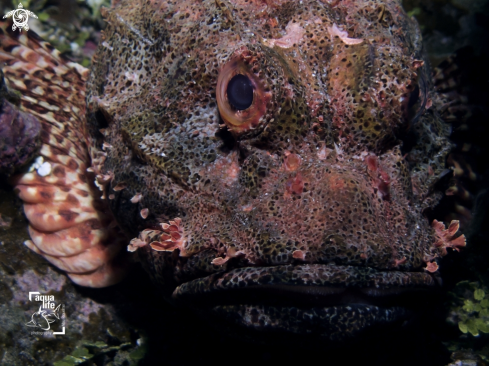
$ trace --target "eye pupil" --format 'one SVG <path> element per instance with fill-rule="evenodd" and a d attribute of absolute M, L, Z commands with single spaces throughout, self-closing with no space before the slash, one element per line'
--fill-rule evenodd
<path fill-rule="evenodd" d="M 248 77 L 242 74 L 238 74 L 233 77 L 229 82 L 227 88 L 227 95 L 229 102 L 232 106 L 238 110 L 244 110 L 250 107 L 253 101 L 253 87 Z"/>

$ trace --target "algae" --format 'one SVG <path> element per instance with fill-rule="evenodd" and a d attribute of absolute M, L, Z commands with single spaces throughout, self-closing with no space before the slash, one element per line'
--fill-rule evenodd
<path fill-rule="evenodd" d="M 489 292 L 488 288 L 483 286 L 477 282 L 462 281 L 456 286 L 452 292 L 452 305 L 448 321 L 453 324 L 457 324 L 460 330 L 464 334 L 469 334 L 476 337 L 483 333 L 489 333 Z"/>

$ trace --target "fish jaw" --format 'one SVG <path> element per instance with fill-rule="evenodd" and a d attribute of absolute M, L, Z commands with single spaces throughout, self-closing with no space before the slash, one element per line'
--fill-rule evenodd
<path fill-rule="evenodd" d="M 333 341 L 338 341 L 361 334 L 373 326 L 385 325 L 400 322 L 409 318 L 416 312 L 422 311 L 435 302 L 440 290 L 431 275 L 421 272 L 377 271 L 369 268 L 329 265 L 285 265 L 287 266 L 242 268 L 223 273 L 218 273 L 177 286 L 171 297 L 176 303 L 190 308 L 207 317 L 210 322 L 225 328 L 239 327 L 243 329 L 259 331 L 266 334 L 278 332 L 285 332 L 291 336 L 304 335 L 326 338 Z"/>

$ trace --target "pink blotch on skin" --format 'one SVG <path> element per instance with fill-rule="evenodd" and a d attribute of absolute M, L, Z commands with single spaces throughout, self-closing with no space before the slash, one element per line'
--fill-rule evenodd
<path fill-rule="evenodd" d="M 317 154 L 319 160 L 325 160 L 333 150 L 326 147 L 326 145 L 323 145 L 320 149 Z"/>
<path fill-rule="evenodd" d="M 291 48 L 294 44 L 298 44 L 304 35 L 305 31 L 299 24 L 290 22 L 289 23 L 286 28 L 286 35 L 278 39 L 271 39 L 266 42 L 268 47 L 272 47 L 277 46 L 281 48 Z"/>
<path fill-rule="evenodd" d="M 238 177 L 239 172 L 240 168 L 238 162 L 234 161 L 227 167 L 227 172 L 226 170 L 228 181 L 230 182 L 234 182 Z M 232 183 L 227 183 L 230 184 Z"/>
<path fill-rule="evenodd" d="M 369 170 L 373 172 L 377 171 L 378 167 L 378 163 L 377 158 L 375 155 L 368 155 L 367 157 L 366 155 L 365 161 Z"/>
<path fill-rule="evenodd" d="M 299 167 L 301 163 L 301 159 L 299 155 L 292 153 L 288 153 L 290 154 L 286 154 L 286 157 L 284 161 L 284 166 L 286 171 L 296 171 Z"/>
<path fill-rule="evenodd" d="M 363 42 L 363 39 L 359 39 L 351 38 L 348 37 L 348 32 L 344 31 L 339 28 L 334 23 L 332 27 L 327 27 L 329 33 L 332 38 L 336 36 L 338 36 L 345 44 L 350 45 L 355 45 L 359 44 Z"/>
<path fill-rule="evenodd" d="M 404 257 L 401 259 L 395 259 L 394 262 L 394 266 L 392 267 L 397 267 L 403 264 L 408 260 L 406 259 L 408 258 Z"/>
<path fill-rule="evenodd" d="M 390 199 L 390 192 L 389 183 L 388 183 L 381 179 L 376 180 L 376 182 L 378 190 L 379 195 L 380 193 L 380 198 L 384 200 L 389 201 Z"/>
<path fill-rule="evenodd" d="M 391 180 L 390 177 L 384 170 L 380 169 L 379 168 L 379 173 L 381 177 L 381 178 L 386 184 L 390 184 Z"/>
<path fill-rule="evenodd" d="M 267 20 L 269 21 L 268 22 L 269 24 L 272 28 L 277 26 L 278 24 L 278 22 L 276 18 L 271 18 Z"/>
<path fill-rule="evenodd" d="M 301 260 L 305 260 L 305 253 L 301 250 L 295 250 L 292 254 L 292 256 L 293 258 Z"/>
<path fill-rule="evenodd" d="M 336 190 L 343 190 L 345 187 L 345 181 L 341 178 L 336 176 L 332 176 L 329 181 L 331 189 Z"/>
<path fill-rule="evenodd" d="M 293 193 L 298 194 L 298 195 L 302 194 L 304 186 L 304 181 L 301 173 L 299 172 L 298 172 L 295 177 L 291 177 L 286 183 L 286 193 L 292 194 Z"/>
<path fill-rule="evenodd" d="M 204 172 L 201 172 L 201 175 L 205 175 L 215 177 L 219 177 L 221 183 L 227 186 L 231 186 L 238 178 L 240 170 L 240 166 L 238 160 L 238 155 L 233 153 L 228 156 L 218 158 Z"/>
<path fill-rule="evenodd" d="M 378 194 L 382 200 L 390 200 L 390 189 L 389 185 L 391 180 L 388 174 L 380 167 L 377 156 L 370 154 L 365 157 L 365 162 L 367 166 L 367 169 L 371 172 L 371 176 L 374 180 L 374 185 L 378 190 Z"/>

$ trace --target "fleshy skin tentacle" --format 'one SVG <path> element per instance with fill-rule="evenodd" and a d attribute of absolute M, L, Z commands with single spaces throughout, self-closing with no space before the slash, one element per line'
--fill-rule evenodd
<path fill-rule="evenodd" d="M 86 132 L 85 115 L 85 86 L 88 70 L 77 64 L 64 59 L 58 51 L 31 32 L 13 33 L 7 23 L 0 23 L 0 60 L 9 88 L 20 92 L 20 109 L 40 122 L 42 127 L 40 136 L 41 144 L 38 155 L 30 169 L 12 177 L 12 182 L 24 204 L 24 210 L 29 222 L 29 233 L 32 240 L 24 243 L 31 249 L 68 274 L 73 281 L 81 286 L 102 287 L 114 284 L 121 280 L 127 270 L 127 264 L 122 250 L 128 242 L 114 221 L 106 202 L 101 199 L 101 192 L 94 186 L 95 175 L 86 171 L 91 165 L 89 150 L 92 143 Z"/>

